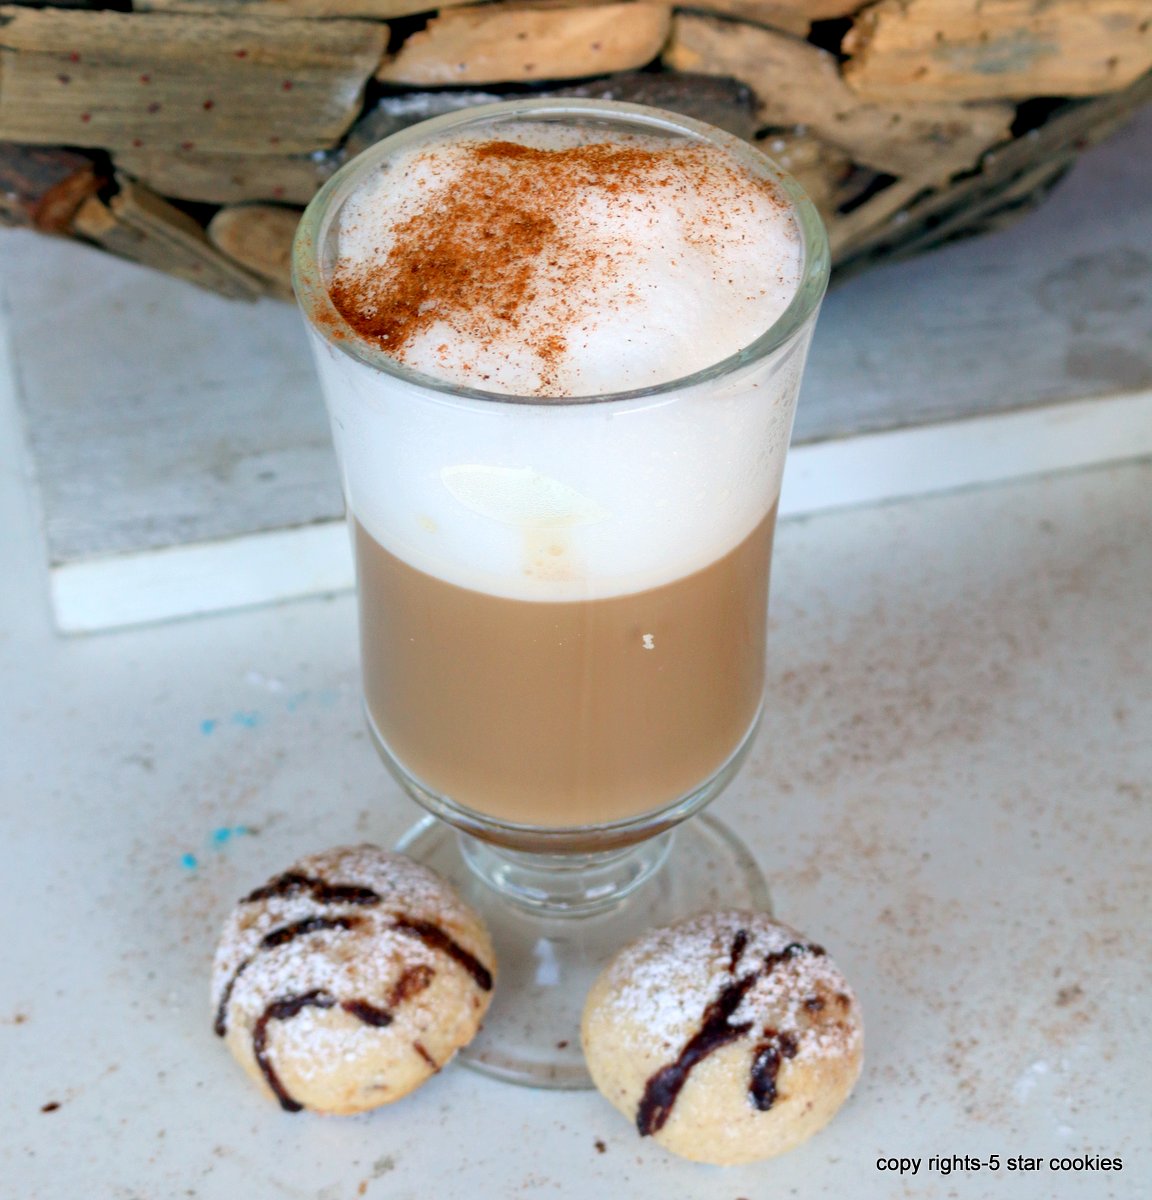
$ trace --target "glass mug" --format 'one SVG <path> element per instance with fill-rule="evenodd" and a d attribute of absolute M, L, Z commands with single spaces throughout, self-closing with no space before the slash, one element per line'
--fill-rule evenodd
<path fill-rule="evenodd" d="M 411 127 L 370 148 L 331 179 L 307 208 L 297 235 L 292 268 L 333 430 L 356 557 L 365 702 L 369 727 L 382 758 L 408 794 L 431 812 L 401 846 L 455 880 L 487 919 L 496 944 L 502 982 L 484 1031 L 463 1057 L 483 1070 L 516 1081 L 563 1088 L 587 1084 L 574 1030 L 585 989 L 608 954 L 640 929 L 719 903 L 767 907 L 767 891 L 754 861 L 725 828 L 707 817 L 676 829 L 719 793 L 736 772 L 757 728 L 764 688 L 769 565 L 778 498 L 801 375 L 830 265 L 821 221 L 800 187 L 748 144 L 693 120 L 636 105 L 567 99 L 517 101 L 464 110 Z M 683 378 L 640 389 L 557 399 L 486 392 L 420 374 L 355 334 L 329 295 L 341 208 L 363 181 L 401 151 L 456 133 L 492 132 L 527 121 L 574 125 L 605 141 L 633 134 L 717 144 L 756 178 L 769 180 L 790 209 L 802 253 L 799 286 L 781 316 L 740 352 Z"/>

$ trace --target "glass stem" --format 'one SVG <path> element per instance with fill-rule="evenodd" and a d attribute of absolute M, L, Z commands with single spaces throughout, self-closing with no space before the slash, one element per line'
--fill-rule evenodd
<path fill-rule="evenodd" d="M 464 833 L 458 833 L 461 855 L 474 875 L 491 889 L 518 907 L 550 915 L 579 917 L 606 910 L 623 900 L 660 868 L 670 852 L 675 830 L 668 831 L 633 846 L 595 853 L 575 854 L 544 854 L 504 849 Z"/>

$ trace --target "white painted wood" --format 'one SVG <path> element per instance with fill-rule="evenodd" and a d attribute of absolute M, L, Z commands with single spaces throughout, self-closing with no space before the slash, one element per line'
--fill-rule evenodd
<path fill-rule="evenodd" d="M 168 547 L 148 552 L 106 557 L 61 564 L 51 572 L 52 600 L 59 628 L 65 632 L 87 632 L 343 591 L 353 586 L 354 578 L 347 525 L 342 521 L 329 521 L 298 529 L 272 531 L 220 541 Z"/>
<path fill-rule="evenodd" d="M 780 503 L 780 516 L 800 516 L 817 512 L 953 490 L 1152 455 L 1152 390 L 1143 393 L 1065 403 L 959 421 L 938 423 L 797 446 L 790 451 Z"/>
<path fill-rule="evenodd" d="M 793 447 L 790 453 L 780 505 L 782 518 L 924 495 L 1152 455 L 1152 391 L 1138 395 L 1084 401 Z M 59 565 L 51 574 L 52 598 L 58 626 L 63 632 L 80 633 L 346 590 L 354 586 L 354 572 L 345 522 L 330 521 L 299 529 Z"/>
<path fill-rule="evenodd" d="M 298 313 L 289 304 L 233 302 L 81 245 L 16 231 L 0 231 L 0 274 L 25 426 L 43 497 L 49 555 L 52 565 L 298 527 L 339 515 L 342 501 L 327 426 Z"/>
<path fill-rule="evenodd" d="M 877 268 L 830 292 L 822 311 L 797 417 L 795 440 L 801 443 L 972 415 L 1152 389 L 1152 105 L 1116 137 L 1088 152 L 1045 204 L 1001 232 L 959 242 L 913 260 Z"/>

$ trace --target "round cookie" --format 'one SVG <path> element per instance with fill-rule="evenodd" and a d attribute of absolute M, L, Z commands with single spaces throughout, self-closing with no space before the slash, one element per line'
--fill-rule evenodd
<path fill-rule="evenodd" d="M 842 975 L 821 947 L 762 913 L 722 911 L 696 916 L 665 928 L 652 930 L 618 953 L 597 979 L 585 1004 L 581 1033 L 587 1065 L 598 1090 L 646 1135 L 683 1158 L 720 1165 L 749 1162 L 777 1155 L 799 1144 L 829 1122 L 850 1092 L 862 1067 L 862 1028 L 858 1003 Z"/>
<path fill-rule="evenodd" d="M 216 1032 L 263 1091 L 288 1111 L 311 1110 L 341 1115 L 363 1111 L 398 1099 L 428 1079 L 476 1034 L 491 998 L 495 966 L 492 944 L 480 919 L 438 875 L 402 855 L 363 845 L 334 849 L 306 857 L 241 900 L 225 923 L 213 965 L 212 994 Z"/>

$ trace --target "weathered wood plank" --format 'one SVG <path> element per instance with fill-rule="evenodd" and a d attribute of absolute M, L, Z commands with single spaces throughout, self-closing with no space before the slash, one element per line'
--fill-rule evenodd
<path fill-rule="evenodd" d="M 893 260 L 923 251 L 952 240 L 969 237 L 999 228 L 1016 219 L 1017 211 L 1021 206 L 1033 207 L 1039 197 L 1045 196 L 1074 165 L 1077 155 L 1072 151 L 1061 156 L 1037 163 L 1004 186 L 990 189 L 971 203 L 955 207 L 936 223 L 899 246 L 899 253 Z M 913 211 L 908 213 L 908 221 L 921 222 L 920 213 Z"/>
<path fill-rule="evenodd" d="M 861 243 L 868 240 L 875 229 L 898 214 L 919 195 L 931 189 L 933 180 L 914 175 L 897 179 L 848 213 L 835 215 L 828 223 L 828 232 L 832 261 L 835 266 L 848 259 Z"/>
<path fill-rule="evenodd" d="M 506 99 L 509 94 L 496 89 L 482 90 L 461 88 L 452 90 L 424 90 L 399 92 L 378 97 L 354 124 L 343 144 L 342 153 L 349 159 L 384 138 L 427 119 L 485 104 L 490 104 Z"/>
<path fill-rule="evenodd" d="M 107 205 L 97 197 L 91 197 L 80 206 L 73 220 L 73 231 L 118 255 L 163 271 L 233 299 L 256 299 L 263 290 L 262 282 L 238 267 L 211 245 L 200 226 L 190 217 L 144 187 L 129 180 L 120 179 L 120 190 Z"/>
<path fill-rule="evenodd" d="M 754 112 L 754 98 L 749 88 L 735 80 L 718 76 L 630 71 L 559 87 L 532 92 L 537 97 L 576 97 L 613 100 L 655 106 L 711 124 L 751 141 L 758 127 Z M 355 125 L 346 140 L 341 154 L 345 160 L 386 137 L 423 120 L 475 106 L 523 96 L 523 92 L 491 88 L 486 90 L 464 89 L 407 92 L 380 97 Z"/>
<path fill-rule="evenodd" d="M 480 0 L 133 0 L 136 11 L 196 13 L 215 13 L 280 18 L 360 18 L 372 20 L 385 20 L 478 2 Z"/>
<path fill-rule="evenodd" d="M 202 272 L 209 276 L 215 289 L 226 293 L 231 291 L 235 298 L 254 299 L 263 290 L 252 276 L 229 261 L 212 246 L 200 224 L 191 217 L 143 185 L 123 177 L 117 177 L 118 192 L 110 200 L 111 210 L 121 221 L 142 234 L 174 259 L 185 258 L 194 272 Z"/>
<path fill-rule="evenodd" d="M 843 151 L 809 134 L 773 133 L 756 140 L 760 149 L 794 177 L 806 191 L 827 224 L 833 217 L 838 188 L 851 169 L 851 162 Z"/>
<path fill-rule="evenodd" d="M 334 144 L 351 124 L 359 108 L 366 80 L 383 54 L 387 33 L 383 25 L 357 21 L 307 21 L 265 18 L 41 10 L 0 7 L 0 138 L 17 142 L 147 150 L 285 154 L 308 153 Z"/>
<path fill-rule="evenodd" d="M 865 11 L 844 40 L 844 51 L 853 57 L 845 67 L 845 79 L 862 98 L 877 101 L 901 101 L 912 98 L 951 101 L 1097 94 L 1122 89 L 1152 67 L 1152 9 L 1147 0 L 959 0 L 882 0 Z"/>
<path fill-rule="evenodd" d="M 1035 165 L 1007 184 L 985 185 L 968 193 L 967 199 L 952 205 L 943 202 L 949 193 L 926 192 L 895 206 L 886 205 L 888 214 L 865 229 L 858 229 L 851 238 L 837 232 L 835 256 L 838 283 L 851 278 L 881 258 L 886 262 L 896 262 L 940 246 L 947 242 L 982 233 L 1015 220 L 1017 206 L 1032 206 L 1038 193 L 1043 196 L 1067 173 L 1076 156 L 1071 155 Z M 920 231 L 909 236 L 909 229 Z"/>
<path fill-rule="evenodd" d="M 231 204 L 254 200 L 271 200 L 293 204 L 305 204 L 340 164 L 338 155 L 296 156 L 200 154 L 193 152 L 170 153 L 130 149 L 116 152 L 115 163 L 123 172 L 146 183 L 154 190 L 172 198 L 218 204 Z"/>
<path fill-rule="evenodd" d="M 377 73 L 377 79 L 390 83 L 430 86 L 471 83 L 479 84 L 573 78 L 626 70 L 645 65 L 658 55 L 669 33 L 670 9 L 662 4 L 628 3 L 521 7 L 503 3 L 453 10 L 434 18 L 426 29 L 411 36 Z"/>
<path fill-rule="evenodd" d="M 0 143 L 0 220 L 9 225 L 30 227 L 43 233 L 68 234 L 76 211 L 87 198 L 96 194 L 105 179 L 91 159 L 67 149 L 33 147 L 11 143 Z"/>
<path fill-rule="evenodd" d="M 674 18 L 671 38 L 663 58 L 672 69 L 728 75 L 747 83 L 759 98 L 758 116 L 763 125 L 787 129 L 801 125 L 848 153 L 855 161 L 895 175 L 925 171 L 940 181 L 971 167 L 988 147 L 1008 137 L 1014 110 L 1005 105 L 916 104 L 884 105 L 863 102 L 843 81 L 835 56 L 807 42 L 745 23 L 679 12 Z"/>
<path fill-rule="evenodd" d="M 799 36 L 805 36 L 813 22 L 852 15 L 866 4 L 868 0 L 692 0 L 683 6 L 694 10 L 737 18 L 755 24 L 762 25 Z"/>
<path fill-rule="evenodd" d="M 854 228 L 837 231 L 837 266 L 841 275 L 854 273 L 877 256 L 889 262 L 918 253 L 946 238 L 958 236 L 969 224 L 1050 186 L 1086 146 L 1112 135 L 1143 105 L 1152 99 L 1152 74 L 1126 89 L 1088 102 L 1070 102 L 1040 128 L 984 155 L 978 171 L 942 190 L 907 196 L 905 202 L 894 205 L 885 202 L 854 222 Z"/>
<path fill-rule="evenodd" d="M 484 0 L 135 0 L 134 10 L 195 13 L 222 13 L 285 17 L 391 19 L 480 3 Z M 737 16 L 749 21 L 800 34 L 804 34 L 814 21 L 849 15 L 860 9 L 867 0 L 694 0 L 689 7 L 703 11 Z M 579 0 L 582 5 L 616 3 L 620 0 Z"/>
<path fill-rule="evenodd" d="M 302 212 L 298 209 L 267 204 L 247 204 L 223 208 L 213 216 L 207 230 L 209 239 L 220 251 L 268 284 L 270 293 L 282 299 L 291 299 L 291 255 L 293 239 Z"/>
<path fill-rule="evenodd" d="M 547 94 L 614 100 L 653 106 L 706 122 L 750 141 L 756 132 L 755 97 L 746 85 L 732 78 L 704 74 L 629 72 L 558 88 Z"/>
<path fill-rule="evenodd" d="M 699 12 L 740 19 L 752 24 L 761 25 L 802 38 L 806 36 L 813 20 L 794 7 L 769 3 L 764 0 L 704 0 L 704 3 L 692 3 L 691 10 Z"/>
<path fill-rule="evenodd" d="M 91 242 L 114 255 L 163 272 L 231 298 L 233 294 L 229 287 L 221 291 L 214 286 L 214 278 L 198 263 L 191 263 L 183 256 L 175 259 L 147 235 L 119 218 L 105 202 L 97 197 L 90 197 L 80 207 L 74 217 L 73 230 L 78 236 Z"/>

